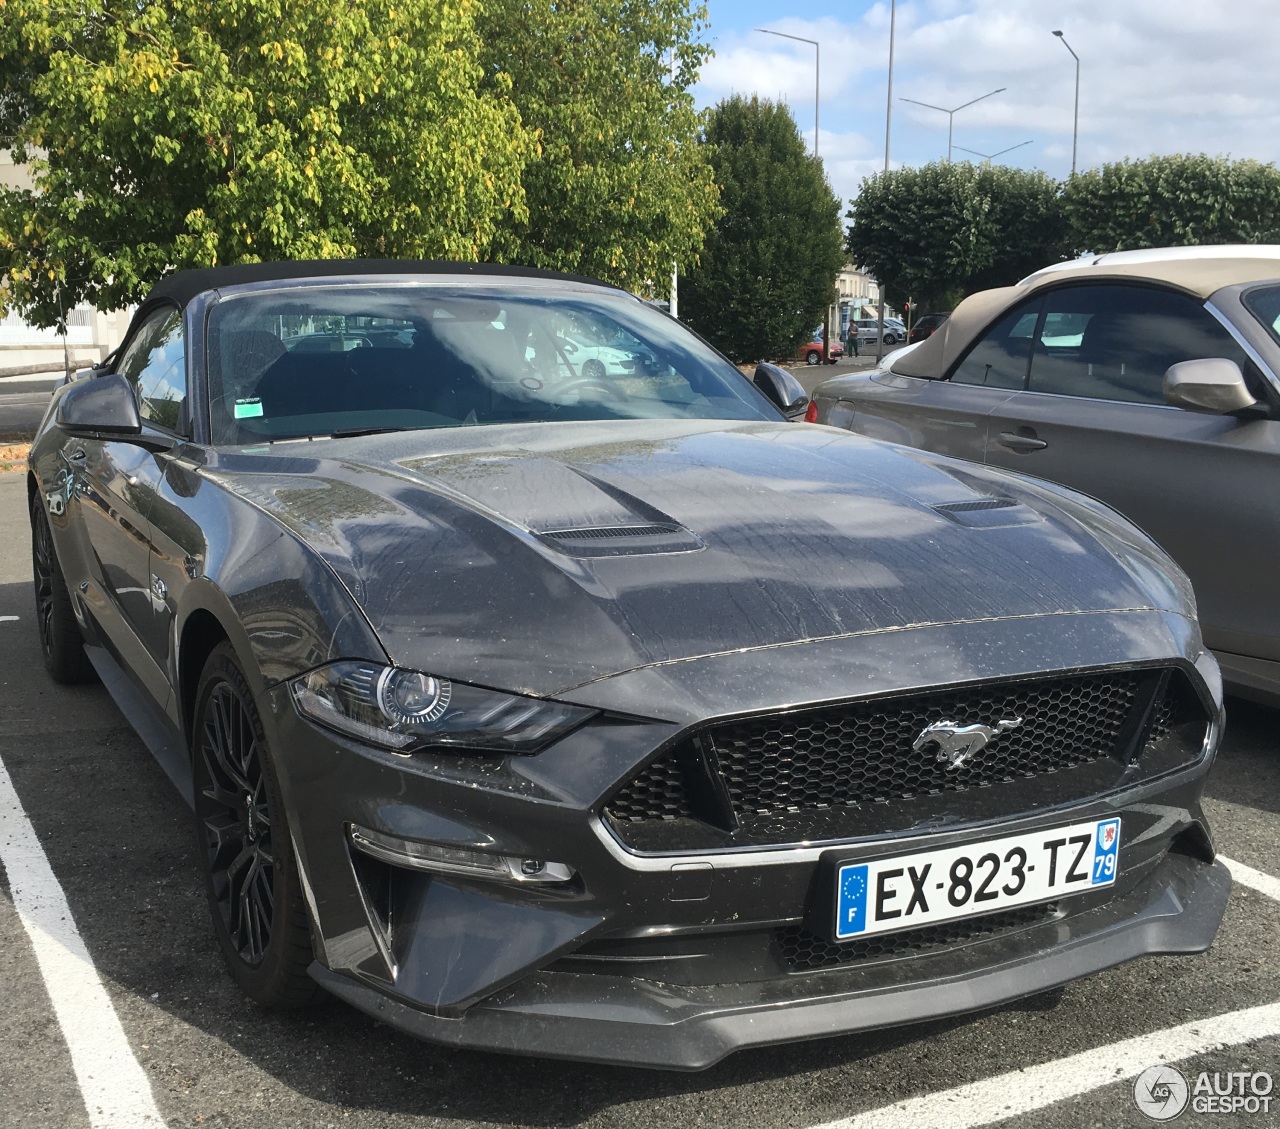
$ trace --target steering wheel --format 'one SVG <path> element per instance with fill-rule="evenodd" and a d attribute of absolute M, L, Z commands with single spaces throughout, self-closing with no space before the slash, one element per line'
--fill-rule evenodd
<path fill-rule="evenodd" d="M 558 406 L 571 406 L 596 401 L 608 403 L 622 403 L 630 398 L 624 389 L 607 381 L 584 375 L 557 384 L 549 390 L 551 402 Z"/>

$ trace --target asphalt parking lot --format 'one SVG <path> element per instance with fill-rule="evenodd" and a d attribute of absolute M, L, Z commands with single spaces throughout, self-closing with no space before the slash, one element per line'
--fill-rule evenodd
<path fill-rule="evenodd" d="M 703 1074 L 677 1075 L 444 1050 L 411 1040 L 332 1000 L 295 1014 L 264 1014 L 237 993 L 221 968 L 194 864 L 190 812 L 100 687 L 57 688 L 41 669 L 32 616 L 28 530 L 22 474 L 0 475 L 0 863 L 0 1126 L 120 1129 L 144 1125 L 250 1127 L 394 1126 L 683 1127 L 923 1129 L 1001 1123 L 1027 1129 L 1152 1124 L 1132 1104 L 1132 1078 L 1145 1067 L 1170 1058 L 1190 1077 L 1201 1071 L 1280 1072 L 1280 713 L 1233 701 L 1225 749 L 1210 781 L 1208 806 L 1222 854 L 1242 865 L 1218 941 L 1203 957 L 1145 959 L 1018 1006 L 928 1025 L 736 1054 Z M 1242 1126 L 1280 1124 L 1279 1090 L 1273 1113 L 1183 1114 L 1179 1124 Z"/>

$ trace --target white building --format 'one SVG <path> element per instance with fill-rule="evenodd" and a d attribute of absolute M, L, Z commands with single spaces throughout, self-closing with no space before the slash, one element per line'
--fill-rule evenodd
<path fill-rule="evenodd" d="M 131 311 L 99 312 L 84 304 L 68 311 L 66 335 L 60 334 L 55 329 L 40 329 L 30 325 L 13 313 L 0 319 L 0 378 L 16 370 L 29 372 L 41 368 L 50 371 L 61 370 L 68 359 L 73 367 L 80 367 L 101 359 L 119 344 L 127 328 Z M 26 167 L 14 164 L 10 151 L 0 150 L 0 185 L 12 188 L 29 187 L 31 182 Z"/>
<path fill-rule="evenodd" d="M 837 277 L 836 284 L 838 307 L 832 311 L 832 325 L 839 324 L 843 336 L 851 319 L 862 318 L 875 318 L 879 316 L 880 291 L 877 282 L 869 275 L 848 262 Z M 894 311 L 888 307 L 885 314 L 892 316 Z"/>

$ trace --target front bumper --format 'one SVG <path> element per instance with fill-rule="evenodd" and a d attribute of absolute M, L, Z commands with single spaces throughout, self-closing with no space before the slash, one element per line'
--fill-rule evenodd
<path fill-rule="evenodd" d="M 844 860 L 926 850 L 1121 815 L 1121 875 L 1107 891 L 1068 898 L 1048 919 L 926 951 L 821 967 L 789 965 L 779 954 L 778 930 L 803 924 L 813 903 L 823 844 L 687 855 L 641 854 L 625 849 L 598 818 L 603 799 L 658 747 L 698 719 L 763 704 L 750 697 L 776 691 L 778 670 L 823 701 L 853 683 L 880 692 L 941 681 L 932 658 L 977 679 L 1119 662 L 1177 661 L 1219 708 L 1216 670 L 1186 620 L 1144 613 L 932 628 L 790 648 L 786 654 L 718 656 L 679 671 L 666 682 L 651 668 L 586 687 L 576 700 L 631 717 L 584 727 L 536 757 L 396 756 L 346 742 L 299 719 L 283 686 L 265 692 L 260 704 L 282 785 L 313 928 L 316 979 L 341 998 L 412 1034 L 451 1045 L 681 1069 L 702 1069 L 739 1047 L 831 1035 L 964 1012 L 1033 994 L 1141 955 L 1200 951 L 1209 946 L 1224 909 L 1230 879 L 1217 865 L 1198 800 L 1220 728 L 1216 722 L 1203 758 L 1179 771 L 1067 806 L 975 822 L 957 816 L 954 797 L 936 824 L 839 844 Z M 352 846 L 352 826 L 383 836 L 569 865 L 576 876 L 566 884 L 522 885 L 373 863 Z M 640 700 L 663 703 L 668 722 L 634 721 Z"/>
<path fill-rule="evenodd" d="M 1042 992 L 1144 955 L 1197 953 L 1209 948 L 1224 913 L 1231 884 L 1230 873 L 1221 865 L 1172 854 L 1150 878 L 1128 895 L 1088 914 L 1020 932 L 1016 937 L 977 944 L 960 951 L 914 958 L 916 976 L 906 985 L 871 973 L 850 977 L 845 972 L 813 973 L 792 982 L 694 988 L 637 980 L 615 984 L 603 993 L 596 976 L 548 971 L 538 973 L 454 1019 L 431 1015 L 316 963 L 311 974 L 328 991 L 379 1020 L 415 1036 L 452 1046 L 579 1060 L 681 1070 L 703 1070 L 738 1049 L 890 1027 L 988 1008 Z"/>

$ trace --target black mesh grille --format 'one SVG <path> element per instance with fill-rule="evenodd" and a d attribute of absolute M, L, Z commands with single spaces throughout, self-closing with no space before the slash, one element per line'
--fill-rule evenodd
<path fill-rule="evenodd" d="M 1203 710 L 1183 678 L 1171 679 L 1153 710 L 1149 743 L 1161 742 L 1178 726 L 1203 720 Z"/>
<path fill-rule="evenodd" d="M 706 728 L 649 764 L 607 802 L 603 813 L 625 841 L 641 850 L 673 850 L 745 844 L 827 840 L 913 827 L 935 815 L 933 797 L 951 793 L 978 793 L 964 802 L 974 818 L 988 818 L 1082 799 L 1117 786 L 1140 758 L 1144 770 L 1162 771 L 1194 759 L 1207 717 L 1183 675 L 1157 669 L 1102 672 L 983 685 L 742 719 Z M 998 729 L 987 745 L 956 764 L 937 743 L 923 741 L 924 730 L 941 722 Z M 1145 745 L 1140 738 L 1147 717 L 1154 728 Z"/>
<path fill-rule="evenodd" d="M 742 721 L 714 729 L 712 738 L 735 813 L 761 814 L 892 800 L 965 789 L 1072 767 L 1110 755 L 1134 702 L 1136 675 L 1110 675 L 999 686 Z M 1019 720 L 1019 724 L 993 738 L 989 746 L 957 768 L 938 758 L 936 745 L 917 753 L 912 745 L 928 725 L 945 720 L 963 726 Z"/>
<path fill-rule="evenodd" d="M 656 820 L 670 820 L 693 816 L 684 780 L 685 774 L 679 759 L 674 756 L 664 756 L 651 764 L 622 791 L 611 800 L 607 808 L 608 817 L 613 821 L 640 822 Z"/>
<path fill-rule="evenodd" d="M 965 920 L 868 937 L 863 939 L 838 943 L 820 937 L 801 925 L 783 927 L 776 931 L 775 938 L 784 966 L 793 971 L 805 971 L 848 964 L 853 962 L 911 955 L 1027 928 L 1049 921 L 1057 914 L 1057 902 L 1025 907 Z"/>

